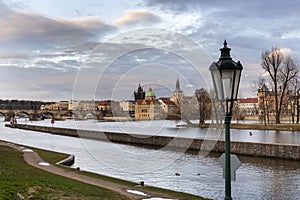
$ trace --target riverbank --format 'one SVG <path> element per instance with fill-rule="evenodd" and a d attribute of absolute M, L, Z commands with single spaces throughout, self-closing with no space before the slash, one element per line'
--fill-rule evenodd
<path fill-rule="evenodd" d="M 255 123 L 249 124 L 242 124 L 232 123 L 231 126 L 232 129 L 237 129 L 256 130 L 266 130 L 285 131 L 300 131 L 300 124 L 265 124 L 267 125 Z M 199 124 L 194 124 L 192 125 L 182 125 L 185 126 L 198 126 L 202 128 L 223 128 L 224 126 L 224 124 L 203 124 L 197 125 Z"/>
<path fill-rule="evenodd" d="M 163 148 L 171 150 L 194 150 L 206 154 L 210 152 L 224 153 L 225 142 L 220 140 L 197 139 L 191 138 L 181 138 L 166 136 L 149 136 L 145 137 L 145 135 L 121 133 L 107 132 L 84 130 L 65 128 L 59 128 L 53 127 L 18 124 L 11 125 L 9 124 L 4 125 L 8 127 L 49 133 L 74 137 L 78 137 L 119 143 L 142 146 L 150 146 L 156 148 Z M 300 160 L 300 145 L 296 144 L 292 145 L 288 144 L 264 143 L 243 142 L 231 141 L 231 151 L 233 154 L 253 156 L 269 157 L 296 160 Z"/>
<path fill-rule="evenodd" d="M 155 197 L 173 199 L 185 199 L 200 200 L 205 199 L 200 197 L 183 193 L 152 187 L 146 185 L 142 187 L 140 184 L 99 175 L 64 167 L 60 168 L 56 166 L 57 159 L 61 159 L 67 155 L 60 155 L 62 154 L 42 150 L 26 148 L 15 144 L 2 142 L 0 140 L 0 156 L 2 161 L 0 174 L 1 180 L 9 180 L 9 185 L 7 181 L 0 185 L 0 197 L 11 199 L 25 199 L 29 198 L 50 199 L 125 199 L 150 199 Z M 27 165 L 22 161 L 22 153 Z M 43 159 L 38 156 L 41 154 Z M 12 172 L 15 175 L 11 176 Z"/>

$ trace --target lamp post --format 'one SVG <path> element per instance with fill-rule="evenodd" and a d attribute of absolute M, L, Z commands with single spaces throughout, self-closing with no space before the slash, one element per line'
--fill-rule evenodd
<path fill-rule="evenodd" d="M 231 122 L 233 105 L 237 98 L 238 90 L 240 81 L 241 73 L 243 67 L 239 60 L 238 62 L 233 61 L 230 55 L 230 51 L 231 49 L 227 47 L 227 43 L 225 39 L 224 44 L 223 42 L 224 47 L 220 49 L 221 55 L 217 62 L 213 62 L 209 68 L 213 80 L 214 88 L 216 92 L 217 98 L 222 104 L 225 103 L 225 117 L 224 121 L 225 125 L 225 200 L 232 200 L 231 193 L 231 172 L 230 149 L 230 126 Z"/>

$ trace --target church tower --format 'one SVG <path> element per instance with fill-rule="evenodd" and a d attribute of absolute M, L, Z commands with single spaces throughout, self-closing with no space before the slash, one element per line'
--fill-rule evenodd
<path fill-rule="evenodd" d="M 140 84 L 139 85 L 137 91 L 134 92 L 134 97 L 136 102 L 139 100 L 144 100 L 145 98 L 145 92 L 142 88 Z"/>
<path fill-rule="evenodd" d="M 175 91 L 174 89 L 173 93 L 173 97 L 172 98 L 174 99 L 181 100 L 183 96 L 183 92 L 180 88 L 180 85 L 178 77 L 177 78 Z"/>

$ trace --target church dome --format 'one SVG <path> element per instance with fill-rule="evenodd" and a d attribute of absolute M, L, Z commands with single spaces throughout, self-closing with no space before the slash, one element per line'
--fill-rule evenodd
<path fill-rule="evenodd" d="M 156 98 L 154 91 L 153 93 L 151 86 L 148 91 L 147 93 L 146 91 L 145 100 L 155 100 Z"/>
<path fill-rule="evenodd" d="M 155 93 L 153 92 L 151 86 L 148 91 L 148 93 L 147 91 L 145 96 L 148 97 L 155 97 Z"/>

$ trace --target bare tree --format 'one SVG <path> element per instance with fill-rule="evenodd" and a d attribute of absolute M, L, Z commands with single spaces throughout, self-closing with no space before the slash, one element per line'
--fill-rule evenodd
<path fill-rule="evenodd" d="M 214 123 L 214 119 L 216 120 L 216 124 L 221 124 L 222 122 L 224 110 L 224 107 L 222 105 L 217 99 L 216 93 L 212 90 L 211 89 L 209 95 L 210 93 L 211 103 L 211 114 L 210 114 L 211 116 L 212 124 Z"/>
<path fill-rule="evenodd" d="M 209 119 L 210 118 L 211 108 L 211 99 L 209 95 L 208 91 L 203 88 L 202 88 L 195 91 L 195 94 L 197 98 L 199 106 L 199 124 L 203 124 L 205 121 L 205 119 Z"/>
<path fill-rule="evenodd" d="M 247 110 L 245 109 L 240 109 L 239 105 L 237 104 L 239 103 L 235 103 L 234 106 L 233 112 L 232 115 L 233 119 L 236 119 L 238 124 L 239 122 L 239 120 L 244 120 L 247 114 Z"/>
<path fill-rule="evenodd" d="M 262 53 L 262 67 L 268 74 L 271 80 L 271 82 L 274 88 L 275 102 L 275 121 L 278 125 L 280 122 L 280 118 L 283 101 L 283 98 L 286 93 L 287 86 L 290 81 L 294 78 L 295 78 L 298 72 L 297 66 L 294 63 L 291 57 L 290 56 L 286 57 L 280 52 L 280 49 L 276 48 L 272 48 L 272 52 L 268 51 Z M 281 90 L 278 89 L 281 88 Z"/>

